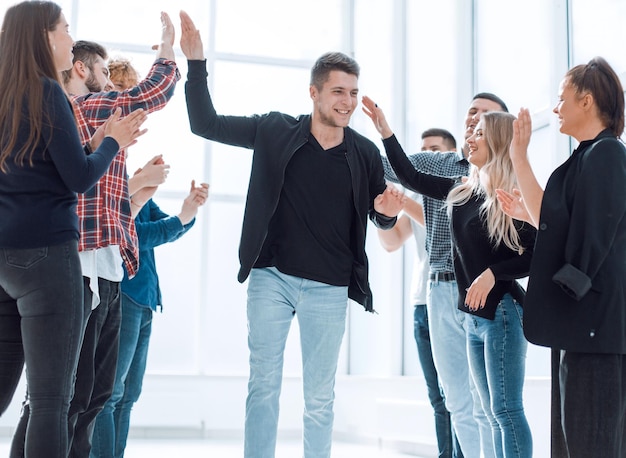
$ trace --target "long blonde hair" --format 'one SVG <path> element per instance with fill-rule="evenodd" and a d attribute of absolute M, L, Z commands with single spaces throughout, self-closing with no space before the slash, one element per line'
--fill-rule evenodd
<path fill-rule="evenodd" d="M 454 205 L 463 205 L 475 195 L 485 199 L 480 208 L 480 217 L 486 224 L 491 242 L 497 247 L 502 243 L 512 250 L 521 254 L 523 250 L 520 239 L 512 218 L 503 212 L 495 194 L 495 189 L 503 189 L 510 192 L 517 187 L 513 166 L 509 154 L 509 149 L 513 134 L 513 126 L 514 116 L 505 112 L 487 112 L 482 115 L 481 120 L 483 128 L 483 134 L 488 148 L 488 156 L 485 164 L 482 168 L 472 167 L 467 181 L 452 189 L 447 197 L 448 211 L 451 212 Z"/>

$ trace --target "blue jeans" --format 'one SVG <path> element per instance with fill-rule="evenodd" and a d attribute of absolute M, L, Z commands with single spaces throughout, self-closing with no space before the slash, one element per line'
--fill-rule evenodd
<path fill-rule="evenodd" d="M 430 403 L 434 410 L 435 426 L 438 448 L 438 458 L 464 458 L 462 453 L 451 424 L 450 414 L 446 408 L 444 399 L 432 356 L 428 319 L 427 308 L 425 304 L 416 304 L 414 310 L 414 336 L 417 346 L 418 356 L 426 384 Z"/>
<path fill-rule="evenodd" d="M 122 293 L 122 315 L 119 344 L 118 361 L 113 393 L 96 419 L 90 456 L 96 458 L 123 457 L 127 442 L 132 407 L 141 394 L 143 380 L 145 372 L 152 325 L 153 311 L 149 308 L 138 305 L 127 296 Z"/>
<path fill-rule="evenodd" d="M 67 457 L 68 439 L 67 420 L 83 328 L 84 319 L 82 274 L 78 254 L 77 240 L 73 240 L 59 245 L 32 249 L 0 249 L 0 334 L 2 338 L 0 344 L 1 372 L 5 374 L 21 372 L 22 360 L 15 357 L 17 345 L 23 346 L 24 359 L 27 367 L 26 376 L 29 393 L 29 418 L 17 445 L 18 453 L 33 457 Z M 14 394 L 5 392 L 3 397 Z M 6 354 L 13 356 L 6 360 Z"/>
<path fill-rule="evenodd" d="M 250 373 L 246 406 L 244 454 L 246 458 L 274 458 L 275 451 L 285 343 L 293 317 L 297 316 L 300 332 L 303 372 L 304 413 L 303 418 L 304 458 L 329 458 L 331 448 L 333 420 L 334 389 L 338 358 L 344 332 L 348 299 L 347 287 L 333 286 L 310 280 L 283 274 L 273 267 L 253 269 L 249 278 L 247 311 L 248 323 L 248 344 L 250 352 Z"/>
<path fill-rule="evenodd" d="M 527 342 L 523 334 L 522 323 L 522 307 L 507 293 L 497 307 L 494 320 L 468 315 L 467 336 L 468 353 L 471 373 L 482 403 L 483 408 L 491 424 L 493 436 L 494 451 L 497 457 L 532 458 L 532 439 L 530 429 L 524 413 L 523 398 Z"/>
<path fill-rule="evenodd" d="M 446 406 L 451 415 L 452 423 L 464 456 L 468 458 L 479 458 L 482 447 L 485 458 L 494 457 L 490 424 L 482 408 L 478 394 L 470 377 L 465 330 L 467 314 L 458 309 L 458 290 L 456 281 L 430 281 L 427 302 L 432 353 L 435 365 L 444 394 Z"/>

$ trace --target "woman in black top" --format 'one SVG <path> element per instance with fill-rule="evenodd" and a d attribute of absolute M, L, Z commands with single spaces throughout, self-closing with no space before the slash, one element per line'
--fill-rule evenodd
<path fill-rule="evenodd" d="M 13 395 L 25 361 L 31 411 L 26 438 L 25 457 L 68 457 L 68 411 L 86 312 L 83 308 L 83 281 L 78 255 L 78 221 L 75 209 L 77 200 L 76 192 L 83 192 L 93 186 L 106 170 L 121 146 L 129 145 L 140 133 L 139 128 L 146 116 L 140 110 L 119 121 L 119 111 L 100 133 L 99 147 L 89 156 L 81 145 L 71 105 L 60 85 L 60 72 L 71 68 L 73 41 L 68 31 L 68 25 L 58 5 L 45 1 L 26 1 L 8 8 L 3 21 L 0 43 L 0 214 L 0 414 L 7 407 Z"/>
<path fill-rule="evenodd" d="M 525 335 L 531 342 L 552 348 L 552 457 L 626 457 L 626 148 L 619 138 L 624 132 L 624 92 L 618 76 L 603 58 L 597 57 L 585 64 L 572 68 L 562 80 L 555 112 L 559 118 L 561 132 L 574 138 L 579 144 L 570 157 L 552 173 L 543 191 L 534 176 L 527 157 L 527 151 L 532 129 L 528 109 L 521 110 L 516 126 L 511 155 L 523 199 L 503 192 L 499 194 L 505 210 L 531 222 L 539 229 L 530 275 L 524 320 Z"/>
<path fill-rule="evenodd" d="M 364 109 L 382 136 L 387 156 L 402 185 L 419 193 L 438 199 L 446 199 L 449 207 L 454 255 L 454 267 L 460 294 L 458 308 L 470 315 L 465 323 L 470 371 L 484 410 L 492 425 L 494 450 L 484 450 L 485 456 L 532 457 L 532 437 L 524 412 L 522 396 L 527 344 L 522 331 L 522 304 L 524 292 L 515 279 L 528 276 L 536 232 L 531 225 L 513 219 L 501 210 L 495 190 L 499 188 L 512 190 L 516 184 L 508 151 L 512 137 L 514 116 L 503 112 L 490 112 L 483 114 L 473 134 L 468 140 L 470 151 L 468 159 L 472 166 L 468 180 L 434 176 L 417 171 L 409 161 L 387 123 L 382 110 L 368 98 L 363 98 Z"/>

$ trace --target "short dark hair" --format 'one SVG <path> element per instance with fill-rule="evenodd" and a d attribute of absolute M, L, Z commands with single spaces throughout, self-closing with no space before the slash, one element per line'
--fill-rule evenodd
<path fill-rule="evenodd" d="M 502 111 L 507 112 L 509 111 L 508 108 L 503 100 L 495 94 L 487 92 L 482 92 L 475 95 L 474 96 L 472 100 L 480 99 L 484 99 L 492 101 L 500 105 L 502 109 Z"/>
<path fill-rule="evenodd" d="M 100 44 L 90 41 L 79 40 L 75 42 L 73 48 L 73 63 L 80 61 L 84 63 L 90 70 L 93 70 L 93 66 L 97 58 L 100 57 L 105 61 L 108 57 L 106 49 Z M 65 85 L 70 81 L 72 69 L 62 72 L 63 78 L 63 84 Z"/>
<path fill-rule="evenodd" d="M 586 64 L 578 65 L 569 70 L 565 76 L 569 84 L 573 86 L 577 94 L 581 95 L 585 92 L 589 92 L 592 96 L 598 108 L 598 112 L 601 119 L 608 129 L 609 127 L 615 136 L 620 137 L 624 130 L 624 91 L 619 78 L 615 72 L 605 59 L 601 57 L 595 57 Z"/>
<path fill-rule="evenodd" d="M 317 89 L 321 89 L 323 85 L 327 80 L 331 71 L 336 70 L 344 72 L 349 74 L 354 75 L 358 78 L 360 73 L 360 68 L 358 64 L 354 59 L 343 53 L 339 52 L 328 52 L 318 58 L 311 70 L 311 75 L 310 84 L 315 86 Z"/>
<path fill-rule="evenodd" d="M 456 139 L 454 137 L 448 130 L 441 128 L 430 128 L 422 132 L 421 137 L 423 139 L 427 137 L 442 137 L 444 141 L 447 145 L 450 150 L 457 147 Z"/>

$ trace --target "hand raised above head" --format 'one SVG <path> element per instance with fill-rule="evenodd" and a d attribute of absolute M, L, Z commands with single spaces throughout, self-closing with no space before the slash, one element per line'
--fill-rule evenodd
<path fill-rule="evenodd" d="M 165 12 L 161 12 L 161 17 L 160 15 L 162 27 L 161 41 L 170 45 L 173 46 L 175 41 L 175 29 L 172 21 L 169 15 Z"/>
<path fill-rule="evenodd" d="M 204 60 L 203 46 L 200 33 L 193 22 L 190 16 L 186 12 L 181 10 L 180 12 L 181 26 L 181 36 L 180 45 L 184 54 L 188 60 Z"/>
<path fill-rule="evenodd" d="M 170 17 L 166 12 L 162 12 L 160 17 L 162 26 L 161 29 L 161 34 L 160 43 L 152 46 L 152 50 L 158 50 L 157 57 L 162 58 L 174 61 L 175 59 L 175 54 L 173 48 L 175 40 L 175 29 Z"/>

